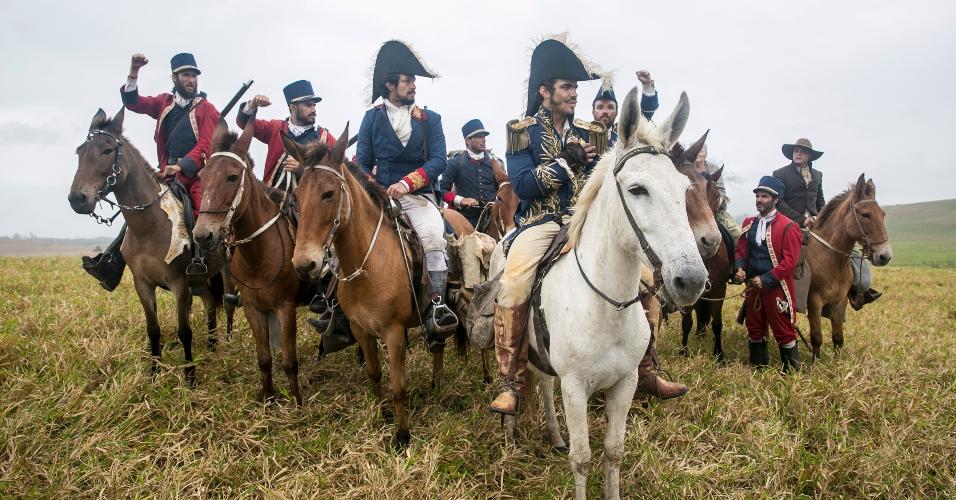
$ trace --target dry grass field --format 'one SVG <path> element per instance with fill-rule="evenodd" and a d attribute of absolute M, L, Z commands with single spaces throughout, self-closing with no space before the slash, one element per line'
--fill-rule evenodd
<path fill-rule="evenodd" d="M 391 450 L 392 423 L 386 421 L 351 350 L 318 361 L 316 338 L 301 319 L 300 351 L 305 405 L 299 409 L 285 399 L 268 406 L 254 401 L 259 382 L 251 335 L 243 317 L 231 338 L 223 335 L 217 352 L 206 350 L 199 303 L 193 305 L 199 385 L 194 390 L 184 386 L 170 295 L 160 294 L 166 368 L 157 378 L 150 377 L 142 315 L 128 275 L 118 290 L 108 295 L 80 270 L 78 258 L 0 258 L 0 494 L 4 497 L 129 497 L 404 498 L 569 497 L 574 487 L 566 457 L 548 449 L 539 406 L 521 418 L 518 443 L 504 445 L 498 420 L 485 410 L 492 390 L 481 382 L 479 358 L 448 356 L 445 386 L 435 391 L 429 386 L 429 358 L 417 338 L 410 349 L 412 447 L 399 455 Z M 670 321 L 658 341 L 662 358 L 673 377 L 692 386 L 688 396 L 646 408 L 632 406 L 622 471 L 622 493 L 629 498 L 877 497 L 881 498 L 956 497 L 956 269 L 892 267 L 876 270 L 874 285 L 886 294 L 878 303 L 850 316 L 845 350 L 837 356 L 827 342 L 823 360 L 795 376 L 785 377 L 771 370 L 756 374 L 746 365 L 746 341 L 741 327 L 731 324 L 737 300 L 725 308 L 727 364 L 720 366 L 709 357 L 711 338 L 692 339 L 690 358 L 678 358 L 679 321 Z M 589 495 L 601 495 L 603 416 L 595 408 L 590 423 L 593 456 Z M 277 370 L 277 388 L 285 389 L 285 377 Z"/>

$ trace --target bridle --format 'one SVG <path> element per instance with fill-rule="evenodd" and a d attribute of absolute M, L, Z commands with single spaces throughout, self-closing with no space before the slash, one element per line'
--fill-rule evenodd
<path fill-rule="evenodd" d="M 869 258 L 872 254 L 872 247 L 875 245 L 881 245 L 887 242 L 888 238 L 878 242 L 872 242 L 863 227 L 861 219 L 858 210 L 859 205 L 867 203 L 877 203 L 874 198 L 869 200 L 861 200 L 854 203 L 851 207 L 851 211 L 856 225 L 861 237 L 857 240 L 863 248 L 862 256 L 859 258 Z M 831 250 L 852 259 L 855 258 L 852 254 L 847 253 L 835 247 L 816 233 L 811 230 L 807 230 L 808 233 L 826 247 Z"/>
<path fill-rule="evenodd" d="M 335 217 L 332 223 L 332 227 L 323 244 L 322 251 L 323 255 L 328 257 L 333 249 L 334 239 L 341 226 L 343 211 L 346 207 L 345 202 L 347 197 L 348 203 L 346 217 L 350 217 L 352 212 L 352 203 L 346 185 L 345 177 L 339 170 L 323 165 L 306 166 L 305 170 L 321 170 L 334 174 L 339 180 L 339 186 L 340 196 L 337 204 Z M 374 247 L 383 224 L 385 211 L 384 206 L 381 210 L 379 218 L 368 248 L 359 267 L 353 272 L 347 276 L 339 276 L 337 271 L 335 271 L 337 279 L 341 282 L 348 282 L 362 275 L 367 275 L 365 267 Z"/>
<path fill-rule="evenodd" d="M 628 307 L 650 295 L 658 295 L 663 288 L 662 267 L 662 261 L 651 247 L 627 206 L 621 186 L 617 179 L 617 176 L 627 161 L 640 154 L 669 155 L 666 150 L 652 146 L 647 146 L 626 151 L 616 162 L 613 173 L 616 188 L 624 211 L 630 226 L 640 242 L 641 248 L 654 270 L 654 287 L 642 290 L 633 298 L 623 302 L 612 299 L 596 287 L 587 276 L 579 260 L 576 246 L 573 251 L 578 268 L 588 286 L 603 299 L 612 305 L 619 311 Z"/>
<path fill-rule="evenodd" d="M 107 218 L 100 216 L 92 211 L 90 215 L 97 223 L 111 226 L 113 222 L 123 210 L 141 211 L 146 209 L 164 196 L 170 191 L 168 185 L 165 190 L 158 194 L 156 198 L 145 204 L 129 206 L 120 204 L 104 197 L 113 190 L 117 183 L 119 174 L 122 172 L 122 148 L 123 144 L 121 139 L 107 131 L 100 129 L 89 129 L 85 143 L 92 143 L 96 135 L 104 135 L 112 139 L 116 144 L 114 159 L 110 169 L 110 173 L 105 177 L 102 187 L 97 191 L 94 202 L 103 201 L 119 210 L 111 216 Z"/>

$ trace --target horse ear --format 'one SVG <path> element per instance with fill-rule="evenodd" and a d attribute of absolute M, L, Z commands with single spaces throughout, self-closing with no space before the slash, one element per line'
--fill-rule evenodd
<path fill-rule="evenodd" d="M 689 118 L 690 105 L 686 92 L 682 92 L 677 106 L 672 113 L 662 124 L 659 128 L 664 138 L 666 148 L 678 140 Z"/>
<path fill-rule="evenodd" d="M 335 145 L 332 150 L 330 156 L 333 165 L 338 165 L 342 163 L 344 159 L 346 150 L 349 145 L 349 122 L 347 122 L 342 133 L 337 139 Z"/>
<path fill-rule="evenodd" d="M 251 119 L 247 121 L 244 129 L 232 148 L 235 153 L 247 154 L 254 134 L 254 129 L 255 119 Z"/>
<path fill-rule="evenodd" d="M 302 147 L 288 136 L 285 132 L 281 132 L 280 134 L 284 145 L 287 152 L 301 164 L 304 164 L 305 151 Z"/>
<path fill-rule="evenodd" d="M 100 127 L 109 120 L 105 112 L 102 108 L 99 108 L 97 112 L 94 116 L 91 121 L 90 128 L 91 130 L 100 128 Z"/>
<path fill-rule="evenodd" d="M 640 111 L 640 107 L 637 95 L 637 88 L 633 87 L 626 96 L 621 107 L 619 127 L 620 127 L 620 138 L 623 139 L 623 145 L 626 149 L 632 147 L 636 139 L 636 132 L 645 119 Z"/>
<path fill-rule="evenodd" d="M 108 127 L 110 132 L 112 132 L 116 135 L 121 135 L 122 133 L 125 114 L 125 107 L 121 107 L 120 109 L 110 122 Z"/>
<path fill-rule="evenodd" d="M 869 198 L 875 198 L 876 194 L 876 189 L 872 179 L 868 179 L 866 183 L 865 188 L 865 195 Z"/>
<path fill-rule="evenodd" d="M 683 158 L 685 163 L 694 163 L 697 157 L 703 149 L 705 145 L 709 132 L 709 128 L 703 135 L 703 136 L 690 146 L 685 152 Z"/>
<path fill-rule="evenodd" d="M 866 186 L 865 173 L 863 173 L 858 178 L 854 188 L 854 199 L 858 201 L 864 199 Z"/>
<path fill-rule="evenodd" d="M 721 177 L 722 173 L 724 169 L 724 165 L 721 165 L 721 167 L 711 175 L 711 181 L 716 183 L 717 182 L 718 182 Z"/>
<path fill-rule="evenodd" d="M 224 120 L 220 118 L 215 128 L 211 141 L 211 152 L 218 152 L 222 150 L 221 146 L 224 138 L 228 133 L 228 126 Z"/>

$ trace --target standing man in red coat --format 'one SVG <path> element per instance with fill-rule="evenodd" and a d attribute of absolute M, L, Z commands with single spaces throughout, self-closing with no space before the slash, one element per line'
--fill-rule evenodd
<path fill-rule="evenodd" d="M 802 236 L 799 225 L 777 210 L 777 204 L 784 191 L 784 183 L 773 176 L 764 176 L 754 190 L 759 216 L 745 219 L 735 253 L 736 278 L 747 283 L 750 288 L 745 299 L 746 325 L 749 334 L 750 362 L 757 367 L 765 367 L 769 362 L 767 339 L 768 327 L 772 329 L 779 348 L 784 371 L 799 370 L 800 365 L 796 341 L 797 337 L 795 304 L 793 299 L 794 287 L 794 271 L 799 258 Z"/>
<path fill-rule="evenodd" d="M 296 142 L 303 145 L 317 141 L 327 143 L 330 149 L 335 143 L 335 137 L 326 129 L 316 125 L 316 104 L 323 99 L 315 95 L 312 85 L 308 80 L 301 80 L 288 84 L 283 90 L 290 116 L 284 120 L 268 120 L 256 119 L 254 125 L 255 138 L 268 145 L 263 181 L 268 185 L 276 187 L 284 172 L 296 173 L 299 165 L 296 159 L 287 154 L 280 134 L 285 133 Z M 244 129 L 249 120 L 254 117 L 258 108 L 271 105 L 270 99 L 263 95 L 258 95 L 242 105 L 236 119 L 237 126 Z"/>

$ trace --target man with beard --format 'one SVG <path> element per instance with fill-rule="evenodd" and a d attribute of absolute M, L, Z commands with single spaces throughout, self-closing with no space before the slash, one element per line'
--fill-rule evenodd
<path fill-rule="evenodd" d="M 288 84 L 283 90 L 290 116 L 284 120 L 271 120 L 255 119 L 254 132 L 256 139 L 268 145 L 263 180 L 267 185 L 276 186 L 283 176 L 283 172 L 296 173 L 299 165 L 296 159 L 287 154 L 280 134 L 285 133 L 296 142 L 303 145 L 318 141 L 327 143 L 330 149 L 335 143 L 335 137 L 326 129 L 316 125 L 316 104 L 323 99 L 315 95 L 311 83 L 305 79 Z M 258 108 L 269 106 L 271 101 L 265 95 L 258 95 L 242 105 L 236 119 L 237 126 L 244 129 L 249 120 L 255 116 Z"/>
<path fill-rule="evenodd" d="M 371 104 L 381 97 L 382 102 L 367 111 L 359 129 L 355 161 L 387 190 L 388 196 L 398 202 L 419 238 L 425 255 L 425 266 L 430 278 L 432 300 L 424 318 L 427 344 L 431 353 L 444 350 L 445 339 L 454 334 L 459 320 L 444 302 L 448 271 L 444 221 L 437 204 L 438 181 L 446 166 L 446 146 L 440 114 L 416 106 L 416 76 L 436 77 L 404 42 L 392 40 L 383 44 L 378 53 L 373 71 Z"/>
<path fill-rule="evenodd" d="M 758 368 L 766 367 L 769 362 L 767 340 L 768 326 L 772 330 L 779 347 L 784 372 L 800 369 L 800 365 L 796 342 L 797 334 L 795 327 L 796 315 L 793 299 L 794 293 L 794 271 L 799 258 L 802 236 L 800 226 L 777 209 L 778 202 L 785 193 L 785 185 L 777 178 L 765 175 L 754 190 L 758 217 L 749 217 L 744 221 L 741 238 L 737 241 L 735 253 L 735 276 L 740 281 L 747 280 L 749 289 L 745 299 L 746 325 L 750 337 L 749 346 L 751 364 Z"/>
<path fill-rule="evenodd" d="M 592 115 L 595 121 L 599 121 L 607 127 L 609 136 L 608 147 L 613 147 L 618 138 L 616 118 L 618 113 L 618 103 L 613 88 L 601 86 L 592 103 Z M 659 108 L 659 101 L 654 81 L 647 70 L 640 70 L 635 73 L 642 86 L 642 92 L 640 105 L 642 113 L 648 120 L 652 119 L 654 112 Z"/>
<path fill-rule="evenodd" d="M 206 99 L 206 94 L 198 91 L 198 77 L 201 73 L 192 54 L 188 53 L 175 54 L 171 60 L 173 92 L 150 97 L 139 96 L 137 81 L 139 70 L 149 62 L 143 54 L 136 53 L 132 57 L 127 82 L 120 90 L 123 104 L 130 111 L 148 115 L 157 120 L 154 136 L 157 146 L 160 174 L 163 178 L 174 178 L 182 187 L 192 205 L 186 212 L 188 228 L 192 225 L 191 214 L 200 208 L 202 190 L 198 174 L 210 153 L 211 139 L 220 115 L 219 111 Z M 84 269 L 96 278 L 105 289 L 112 291 L 118 284 L 125 266 L 120 251 L 120 244 L 126 231 L 122 232 L 97 262 L 84 258 Z M 195 273 L 196 279 L 190 279 L 190 288 L 194 295 L 201 294 L 204 288 L 205 272 L 199 271 L 206 266 L 202 262 Z M 111 262 L 107 269 L 97 264 L 105 262 Z"/>
<path fill-rule="evenodd" d="M 504 170 L 498 159 L 485 150 L 488 133 L 479 119 L 472 119 L 461 128 L 467 150 L 450 157 L 441 181 L 441 189 L 444 201 L 449 205 L 455 207 L 472 225 L 477 231 L 484 232 L 486 227 L 478 228 L 479 218 L 485 205 L 494 201 L 499 184 L 495 172 L 503 174 Z M 490 221 L 487 217 L 483 223 Z"/>

